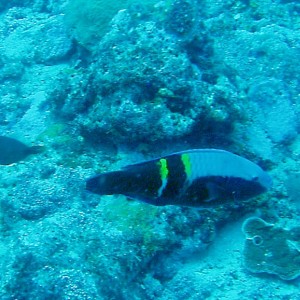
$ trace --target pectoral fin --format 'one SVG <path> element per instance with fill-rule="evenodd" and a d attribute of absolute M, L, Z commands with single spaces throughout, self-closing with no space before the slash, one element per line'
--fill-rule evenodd
<path fill-rule="evenodd" d="M 218 185 L 216 183 L 208 182 L 206 185 L 206 187 L 208 191 L 208 195 L 207 199 L 204 200 L 204 202 L 211 202 L 216 201 L 220 199 L 222 195 L 222 188 Z"/>

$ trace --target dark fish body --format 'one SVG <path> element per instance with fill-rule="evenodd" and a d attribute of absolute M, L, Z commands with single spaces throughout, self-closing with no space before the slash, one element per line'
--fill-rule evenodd
<path fill-rule="evenodd" d="M 238 200 L 245 200 L 258 195 L 268 190 L 272 186 L 272 181 L 269 175 L 254 163 L 244 158 L 229 152 L 223 150 L 209 149 L 196 149 L 184 152 L 180 152 L 156 159 L 127 166 L 119 171 L 111 172 L 100 174 L 87 180 L 86 189 L 91 192 L 101 195 L 105 195 L 122 194 L 128 197 L 149 203 L 156 206 L 171 205 L 177 205 L 195 207 L 211 207 L 215 205 Z"/>
<path fill-rule="evenodd" d="M 30 147 L 19 141 L 13 138 L 6 137 L 4 136 L 0 136 L 0 165 L 8 165 L 19 161 L 24 159 L 29 155 L 39 153 L 41 152 L 43 147 L 39 146 L 36 146 Z"/>

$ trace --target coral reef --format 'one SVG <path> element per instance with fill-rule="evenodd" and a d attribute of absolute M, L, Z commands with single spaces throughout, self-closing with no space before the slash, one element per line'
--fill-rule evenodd
<path fill-rule="evenodd" d="M 55 13 L 57 14 L 62 13 L 62 8 L 65 4 L 65 0 L 12 0 L 10 1 L 1 1 L 0 4 L 0 12 L 3 10 L 12 8 L 13 7 L 27 7 L 31 9 L 36 12 L 51 13 Z"/>
<path fill-rule="evenodd" d="M 285 186 L 284 180 L 289 171 L 298 172 L 300 148 L 299 136 L 299 21 L 300 3 L 288 0 L 216 1 L 202 0 L 146 1 L 142 4 L 128 0 L 125 5 L 101 1 L 29 0 L 1 1 L 0 6 L 0 135 L 11 135 L 34 144 L 44 143 L 45 151 L 13 166 L 1 166 L 0 193 L 0 253 L 1 281 L 0 298 L 4 300 L 19 299 L 156 299 L 163 300 L 181 298 L 189 300 L 202 299 L 297 299 L 299 295 L 299 279 L 289 282 L 299 271 L 298 250 L 299 228 L 288 230 L 256 219 L 245 225 L 247 250 L 248 263 L 252 271 L 276 274 L 287 280 L 277 280 L 276 276 L 251 276 L 240 267 L 241 249 L 244 241 L 239 224 L 221 237 L 219 228 L 257 209 L 270 220 L 281 218 L 282 223 L 299 224 L 299 212 L 288 202 L 288 196 L 296 198 L 298 177 L 293 183 L 294 187 Z M 192 147 L 212 147 L 225 148 L 249 158 L 269 170 L 275 180 L 272 192 L 241 205 L 236 203 L 210 211 L 201 211 L 184 208 L 151 208 L 116 197 L 97 197 L 84 192 L 84 180 L 98 172 L 111 171 L 136 161 Z M 289 261 L 279 257 L 280 253 L 288 254 Z M 78 3 L 83 5 L 79 11 L 72 11 Z M 209 250 L 218 243 L 213 256 Z M 227 239 L 234 247 L 222 243 Z M 101 19 L 102 12 L 110 17 Z M 264 240 L 260 245 L 259 234 Z"/>
<path fill-rule="evenodd" d="M 175 0 L 171 4 L 165 20 L 166 29 L 178 35 L 182 38 L 188 39 L 192 37 L 195 30 L 199 21 L 199 17 L 198 10 L 199 10 L 197 0 Z"/>
<path fill-rule="evenodd" d="M 189 59 L 190 52 L 181 51 L 182 44 L 178 41 L 178 37 L 168 33 L 154 21 L 141 21 L 137 24 L 128 11 L 120 11 L 112 22 L 111 29 L 100 42 L 93 52 L 94 60 L 89 66 L 88 71 L 77 74 L 78 84 L 74 83 L 75 79 L 65 77 L 66 84 L 56 87 L 51 96 L 56 103 L 60 101 L 59 113 L 73 120 L 74 127 L 79 127 L 84 137 L 88 139 L 95 137 L 103 139 L 108 139 L 111 143 L 136 145 L 141 142 L 151 143 L 169 140 L 177 140 L 184 136 L 191 136 L 199 142 L 207 134 L 217 133 L 221 140 L 230 130 L 230 124 L 240 117 L 238 105 L 232 105 L 237 97 L 236 92 L 233 87 L 229 85 L 225 88 L 218 85 L 209 85 L 201 80 L 201 70 Z M 81 98 L 72 96 L 79 91 L 83 91 Z M 219 127 L 229 130 L 220 132 Z M 229 94 L 235 94 L 230 99 Z M 210 92 L 214 96 L 207 96 Z"/>
<path fill-rule="evenodd" d="M 243 231 L 246 237 L 244 249 L 244 266 L 250 271 L 254 273 L 267 273 L 276 275 L 285 280 L 292 280 L 300 276 L 300 227 L 296 227 L 290 230 L 284 229 L 273 224 L 268 223 L 260 218 L 254 217 L 246 220 L 243 225 Z"/>
<path fill-rule="evenodd" d="M 99 41 L 109 29 L 109 23 L 119 10 L 125 9 L 138 1 L 134 0 L 117 0 L 113 1 L 93 0 L 88 1 L 82 0 L 73 0 L 68 2 L 66 6 L 64 7 L 66 22 L 71 29 L 73 29 L 73 35 L 79 43 L 89 48 L 98 44 Z M 153 0 L 148 0 L 143 2 L 143 5 L 150 5 L 156 2 Z"/>

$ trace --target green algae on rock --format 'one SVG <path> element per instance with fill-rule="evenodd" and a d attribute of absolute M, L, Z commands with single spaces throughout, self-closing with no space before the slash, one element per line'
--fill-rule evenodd
<path fill-rule="evenodd" d="M 252 217 L 245 220 L 242 230 L 246 237 L 244 248 L 244 266 L 250 271 L 254 273 L 265 273 L 277 275 L 279 277 L 284 280 L 292 280 L 300 276 L 300 227 L 296 227 L 290 230 L 285 229 L 266 222 L 262 219 L 257 217 Z"/>

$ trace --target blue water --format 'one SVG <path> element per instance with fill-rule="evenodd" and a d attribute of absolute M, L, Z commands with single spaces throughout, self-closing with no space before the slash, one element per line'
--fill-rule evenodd
<path fill-rule="evenodd" d="M 109 2 L 101 0 L 54 0 L 0 1 L 0 136 L 12 137 L 30 146 L 43 145 L 44 152 L 27 156 L 11 165 L 0 165 L 0 245 L 1 281 L 0 300 L 41 299 L 156 299 L 165 300 L 182 299 L 299 299 L 300 253 L 299 201 L 300 113 L 300 5 L 298 1 L 277 0 L 225 1 L 191 0 L 142 1 L 134 0 Z M 85 180 L 95 174 L 117 170 L 126 165 L 193 148 L 215 148 L 228 150 L 251 160 L 271 175 L 274 187 L 265 193 L 249 200 L 216 205 L 207 210 L 176 206 L 159 207 L 128 199 L 124 196 L 100 196 L 85 192 Z M 18 149 L 12 149 L 15 158 Z M 5 150 L 8 145 L 0 145 Z"/>

